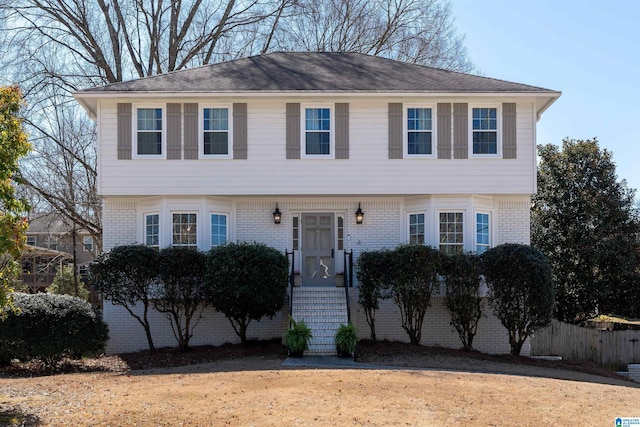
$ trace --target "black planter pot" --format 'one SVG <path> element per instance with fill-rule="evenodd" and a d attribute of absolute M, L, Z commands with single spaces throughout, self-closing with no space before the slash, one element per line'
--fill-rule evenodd
<path fill-rule="evenodd" d="M 303 351 L 289 351 L 289 357 L 298 358 L 302 358 L 303 356 Z"/>

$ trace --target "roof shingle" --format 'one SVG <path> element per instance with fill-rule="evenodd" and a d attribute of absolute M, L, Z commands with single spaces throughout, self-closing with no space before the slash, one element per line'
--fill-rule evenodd
<path fill-rule="evenodd" d="M 315 52 L 278 52 L 219 63 L 88 89 L 79 93 L 181 92 L 190 93 L 259 92 L 344 92 L 479 93 L 545 93 L 554 91 L 538 87 L 440 69 L 357 53 Z"/>

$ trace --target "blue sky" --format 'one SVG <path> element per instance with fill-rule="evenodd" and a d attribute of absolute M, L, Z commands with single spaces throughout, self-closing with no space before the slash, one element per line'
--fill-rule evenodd
<path fill-rule="evenodd" d="M 484 75 L 561 91 L 562 95 L 543 115 L 538 124 L 538 144 L 559 143 L 566 137 L 577 139 L 598 138 L 601 147 L 612 151 L 619 179 L 626 179 L 629 187 L 640 190 L 640 23 L 640 0 L 452 0 L 453 15 L 458 32 L 465 35 L 469 54 L 476 66 Z"/>

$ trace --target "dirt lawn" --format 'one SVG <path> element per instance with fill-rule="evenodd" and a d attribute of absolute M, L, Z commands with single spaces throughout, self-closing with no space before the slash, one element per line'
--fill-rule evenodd
<path fill-rule="evenodd" d="M 367 363 L 384 361 L 398 365 L 434 365 L 436 369 L 335 369 L 287 368 L 282 366 L 282 356 L 268 352 L 262 355 L 253 355 L 173 368 L 126 369 L 121 372 L 88 372 L 28 378 L 0 377 L 0 425 L 88 426 L 290 426 L 361 425 L 434 426 L 457 425 L 508 426 L 613 426 L 615 417 L 640 417 L 640 385 L 609 377 L 546 367 L 448 355 L 406 354 L 392 358 L 381 355 L 369 356 Z"/>

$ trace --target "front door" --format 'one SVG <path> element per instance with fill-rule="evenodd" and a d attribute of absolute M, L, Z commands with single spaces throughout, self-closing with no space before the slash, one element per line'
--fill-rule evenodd
<path fill-rule="evenodd" d="M 334 221 L 335 215 L 332 213 L 304 213 L 302 216 L 302 285 L 307 286 L 335 286 L 335 268 Z"/>

